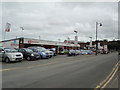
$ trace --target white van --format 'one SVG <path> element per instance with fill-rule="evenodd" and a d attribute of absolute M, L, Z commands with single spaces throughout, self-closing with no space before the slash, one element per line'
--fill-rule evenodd
<path fill-rule="evenodd" d="M 1 60 L 6 62 L 7 63 L 11 62 L 12 61 L 22 61 L 23 59 L 23 54 L 19 52 L 13 48 L 6 48 L 0 47 L 0 58 Z"/>

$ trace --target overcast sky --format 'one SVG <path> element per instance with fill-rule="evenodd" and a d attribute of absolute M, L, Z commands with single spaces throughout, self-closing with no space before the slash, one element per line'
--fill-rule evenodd
<path fill-rule="evenodd" d="M 36 2 L 38 3 L 33 2 L 29 3 L 31 2 L 6 2 L 2 3 L 2 24 L 3 30 L 1 31 L 5 31 L 5 26 L 6 22 L 9 22 L 11 25 L 11 32 L 6 33 L 6 39 L 9 39 L 17 37 L 21 37 L 22 30 L 19 28 L 22 27 L 24 28 L 24 37 L 38 39 L 40 35 L 41 39 L 47 40 L 58 41 L 59 38 L 62 41 L 68 38 L 69 36 L 71 40 L 73 40 L 75 35 L 74 30 L 77 30 L 78 32 L 79 41 L 88 41 L 91 39 L 88 37 L 92 37 L 94 41 L 95 39 L 95 22 L 100 22 L 104 25 L 101 27 L 99 25 L 98 30 L 98 39 L 100 40 L 105 39 L 112 40 L 118 37 L 118 3 L 116 2 L 103 2 L 105 3 L 99 2 L 52 2 Z M 4 37 L 4 32 L 2 32 L 2 33 Z M 1 36 L 0 39 L 1 40 L 2 40 Z"/>

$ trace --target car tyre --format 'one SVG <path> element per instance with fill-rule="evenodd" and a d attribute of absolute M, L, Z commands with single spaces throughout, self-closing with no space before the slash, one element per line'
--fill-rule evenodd
<path fill-rule="evenodd" d="M 27 59 L 29 62 L 31 60 L 30 56 L 28 56 Z"/>
<path fill-rule="evenodd" d="M 39 59 L 42 59 L 42 56 L 40 54 Z"/>
<path fill-rule="evenodd" d="M 7 58 L 5 58 L 5 62 L 8 63 L 10 62 L 10 60 L 7 56 Z"/>

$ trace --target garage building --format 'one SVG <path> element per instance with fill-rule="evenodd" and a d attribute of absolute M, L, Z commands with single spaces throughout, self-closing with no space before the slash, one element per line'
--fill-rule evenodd
<path fill-rule="evenodd" d="M 80 47 L 80 45 L 78 44 L 73 44 L 62 42 L 53 41 L 43 40 L 36 39 L 26 38 L 14 38 L 16 39 L 5 40 L 0 42 L 0 44 L 1 42 L 3 47 L 16 48 L 26 48 L 32 46 L 40 46 L 46 48 L 56 48 L 56 53 L 58 53 L 60 49 L 64 49 L 62 50 L 67 49 L 79 49 Z"/>

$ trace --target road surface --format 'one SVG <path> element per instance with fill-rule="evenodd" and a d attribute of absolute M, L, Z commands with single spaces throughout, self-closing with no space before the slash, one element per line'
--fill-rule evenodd
<path fill-rule="evenodd" d="M 10 63 L 10 64 L 3 63 L 2 77 L 3 81 L 2 84 L 3 88 L 95 88 L 96 86 L 97 85 L 105 79 L 112 70 L 118 60 L 118 54 L 116 53 L 109 53 L 111 54 L 103 55 L 97 55 L 99 56 L 91 55 L 82 55 L 70 57 L 68 57 L 65 55 L 57 56 L 47 60 L 48 59 L 43 60 L 31 61 L 26 61 L 14 63 Z M 117 89 L 117 86 L 116 87 Z"/>

